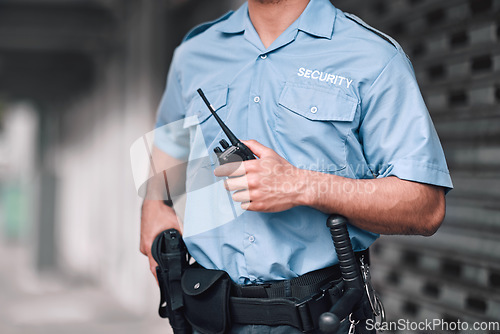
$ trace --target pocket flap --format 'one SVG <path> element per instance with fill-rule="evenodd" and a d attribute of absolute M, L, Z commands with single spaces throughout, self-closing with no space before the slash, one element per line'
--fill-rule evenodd
<path fill-rule="evenodd" d="M 199 295 L 203 293 L 213 285 L 220 279 L 225 278 L 229 278 L 227 273 L 223 271 L 217 270 L 210 270 L 202 268 L 191 268 L 185 271 L 182 277 L 181 282 L 182 288 L 185 294 L 190 296 L 194 296 Z"/>
<path fill-rule="evenodd" d="M 197 92 L 189 104 L 187 110 L 184 123 L 184 128 L 203 123 L 205 121 L 212 115 L 210 111 Z M 219 87 L 209 90 L 204 93 L 210 103 L 216 112 L 227 104 L 228 86 Z"/>
<path fill-rule="evenodd" d="M 293 112 L 311 120 L 326 121 L 353 121 L 358 103 L 358 100 L 352 97 L 347 95 L 339 89 L 333 88 L 329 92 L 316 87 L 302 86 L 287 84 L 283 90 L 279 100 L 279 104 Z"/>

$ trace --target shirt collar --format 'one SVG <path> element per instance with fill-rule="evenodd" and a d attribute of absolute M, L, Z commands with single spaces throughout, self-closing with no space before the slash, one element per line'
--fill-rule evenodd
<path fill-rule="evenodd" d="M 333 32 L 337 12 L 335 7 L 327 0 L 311 0 L 306 8 L 299 18 L 298 29 L 314 36 L 331 39 Z M 219 31 L 230 34 L 236 34 L 245 31 L 247 22 L 249 23 L 248 10 L 248 6 L 246 2 L 225 21 L 221 23 L 217 29 Z"/>
<path fill-rule="evenodd" d="M 249 22 L 248 13 L 248 6 L 246 2 L 226 20 L 222 22 L 216 30 L 225 33 L 232 34 L 236 34 L 245 31 L 246 23 L 247 19 Z"/>
<path fill-rule="evenodd" d="M 299 22 L 298 29 L 309 34 L 317 37 L 321 37 L 331 39 L 333 33 L 337 12 L 336 8 L 331 4 L 329 0 L 311 0 L 306 8 L 299 18 Z"/>

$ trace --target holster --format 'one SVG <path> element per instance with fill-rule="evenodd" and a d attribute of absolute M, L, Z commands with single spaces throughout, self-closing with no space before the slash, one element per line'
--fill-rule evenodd
<path fill-rule="evenodd" d="M 155 238 L 152 248 L 152 254 L 158 265 L 156 270 L 160 292 L 159 316 L 163 318 L 168 318 L 175 334 L 191 334 L 193 328 L 204 334 L 222 334 L 228 331 L 230 326 L 229 303 L 231 280 L 226 272 L 218 270 L 209 270 L 201 267 L 196 263 L 189 265 L 187 250 L 178 231 L 171 229 L 163 232 Z"/>
<path fill-rule="evenodd" d="M 181 286 L 181 279 L 183 272 L 188 268 L 188 255 L 187 250 L 178 231 L 174 229 L 161 232 L 155 239 L 152 246 L 152 253 L 153 257 L 158 264 L 156 270 L 158 282 L 160 290 L 160 298 L 159 315 L 163 318 L 168 318 L 171 326 L 175 334 L 191 334 L 192 330 L 191 326 L 186 320 L 184 314 L 184 301 Z"/>

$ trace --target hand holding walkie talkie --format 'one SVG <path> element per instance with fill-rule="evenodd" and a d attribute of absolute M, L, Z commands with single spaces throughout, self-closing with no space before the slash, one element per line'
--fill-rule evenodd
<path fill-rule="evenodd" d="M 231 143 L 231 146 L 226 140 L 222 139 L 220 142 L 222 149 L 219 147 L 214 148 L 214 152 L 215 152 L 218 158 L 221 165 L 226 163 L 242 161 L 255 159 L 254 155 L 250 149 L 238 139 L 219 117 L 201 89 L 198 89 L 197 91 L 210 111 L 217 121 L 228 138 Z"/>

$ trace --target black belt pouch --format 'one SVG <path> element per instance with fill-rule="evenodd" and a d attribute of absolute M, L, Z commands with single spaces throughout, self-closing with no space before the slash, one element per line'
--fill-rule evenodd
<path fill-rule="evenodd" d="M 185 316 L 189 322 L 195 329 L 204 334 L 221 334 L 226 332 L 230 327 L 229 322 L 230 318 L 229 311 L 229 302 L 231 282 L 229 275 L 224 271 L 199 268 L 189 268 L 184 273 L 182 277 L 181 284 L 184 295 L 184 308 Z"/>

